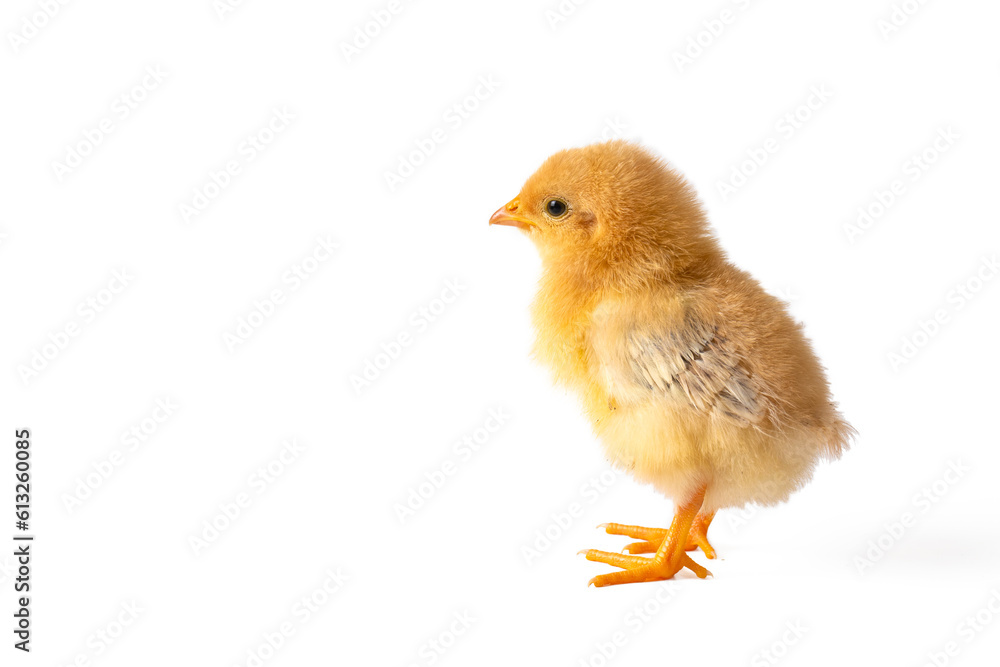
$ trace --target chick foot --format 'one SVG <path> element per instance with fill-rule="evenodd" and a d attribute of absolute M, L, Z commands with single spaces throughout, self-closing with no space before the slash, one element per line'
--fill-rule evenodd
<path fill-rule="evenodd" d="M 700 548 L 708 559 L 716 559 L 716 552 L 708 540 L 707 533 L 708 529 L 715 515 L 715 511 L 708 513 L 703 513 L 699 512 L 694 521 L 690 530 L 686 547 L 687 552 Z"/>
<path fill-rule="evenodd" d="M 593 578 L 588 582 L 598 587 L 620 583 L 648 582 L 669 579 L 677 572 L 686 567 L 692 571 L 698 578 L 705 578 L 712 573 L 693 560 L 687 554 L 682 552 L 679 557 L 679 561 L 676 566 L 658 562 L 653 558 L 649 558 L 590 549 L 578 552 L 585 555 L 587 560 L 609 564 L 635 573 L 626 581 L 617 581 L 612 579 L 614 575 L 626 573 L 614 573 L 610 575 L 602 575 Z"/>
<path fill-rule="evenodd" d="M 668 533 L 667 529 L 653 528 L 612 523 L 606 523 L 597 527 L 604 528 L 608 534 L 622 535 L 642 541 L 627 544 L 623 551 L 630 554 L 655 553 L 659 548 Z M 715 512 L 709 513 L 698 513 L 693 522 L 686 541 L 685 550 L 692 551 L 701 548 L 708 559 L 716 559 L 716 553 L 709 541 L 707 535 L 708 528 L 714 518 Z"/>
<path fill-rule="evenodd" d="M 704 497 L 705 489 L 701 488 L 690 500 L 678 508 L 670 527 L 666 530 L 606 523 L 605 528 L 609 534 L 622 534 L 643 540 L 638 548 L 644 549 L 658 541 L 653 558 L 593 550 L 583 550 L 588 560 L 605 563 L 623 568 L 623 571 L 595 577 L 588 582 L 598 587 L 627 583 L 657 581 L 671 578 L 684 567 L 691 569 L 699 578 L 704 578 L 711 573 L 693 561 L 686 553 L 689 538 Z"/>

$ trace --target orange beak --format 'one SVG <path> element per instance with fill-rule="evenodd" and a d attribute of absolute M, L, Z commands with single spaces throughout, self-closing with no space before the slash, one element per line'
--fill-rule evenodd
<path fill-rule="evenodd" d="M 493 214 L 489 221 L 490 226 L 494 224 L 512 226 L 524 229 L 529 226 L 536 226 L 533 222 L 516 214 L 520 204 L 519 199 L 515 198 L 499 209 Z"/>

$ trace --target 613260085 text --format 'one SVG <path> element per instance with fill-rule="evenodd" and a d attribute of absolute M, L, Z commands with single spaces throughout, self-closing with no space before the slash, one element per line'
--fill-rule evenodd
<path fill-rule="evenodd" d="M 14 634 L 16 638 L 15 648 L 26 652 L 30 651 L 31 628 L 30 623 L 30 573 L 32 536 L 24 533 L 29 530 L 31 515 L 30 492 L 30 432 L 27 428 L 15 431 L 15 528 L 22 534 L 14 533 L 14 554 L 16 558 L 17 568 L 14 584 L 16 603 L 14 617 L 15 621 Z"/>

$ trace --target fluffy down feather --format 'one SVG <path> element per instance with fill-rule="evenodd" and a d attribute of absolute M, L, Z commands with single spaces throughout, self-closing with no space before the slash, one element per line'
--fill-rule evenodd
<path fill-rule="evenodd" d="M 772 504 L 782 501 L 809 479 L 819 457 L 839 458 L 854 433 L 833 404 L 824 372 L 800 326 L 790 318 L 783 303 L 766 293 L 752 277 L 730 264 L 708 227 L 702 208 L 684 178 L 636 144 L 616 141 L 559 152 L 547 160 L 506 208 L 513 220 L 537 244 L 545 268 L 532 312 L 537 332 L 535 356 L 552 370 L 556 379 L 579 395 L 610 459 L 672 498 L 685 498 L 701 485 L 707 485 L 703 512 L 749 503 Z M 566 203 L 567 212 L 554 217 L 547 205 L 553 198 Z"/>

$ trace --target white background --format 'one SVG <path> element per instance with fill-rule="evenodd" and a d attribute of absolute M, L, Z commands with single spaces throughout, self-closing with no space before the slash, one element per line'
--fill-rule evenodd
<path fill-rule="evenodd" d="M 13 545 L 13 430 L 33 432 L 33 652 L 13 650 L 13 546 L 1 549 L 3 664 L 222 665 L 268 665 L 753 664 L 926 664 L 986 665 L 1000 653 L 1000 563 L 996 345 L 1000 286 L 988 262 L 1000 248 L 996 208 L 1000 6 L 984 1 L 907 3 L 904 15 L 889 2 L 627 2 L 545 3 L 406 2 L 357 54 L 344 50 L 388 3 L 250 2 L 221 13 L 213 3 L 68 2 L 47 18 L 34 1 L 15 0 L 3 9 L 0 236 L 3 543 Z M 790 302 L 826 365 L 836 398 L 861 435 L 853 450 L 780 508 L 722 512 L 712 529 L 714 579 L 593 589 L 585 582 L 610 567 L 583 560 L 580 548 L 621 548 L 626 541 L 594 529 L 604 520 L 666 526 L 671 502 L 609 469 L 576 403 L 531 362 L 528 310 L 540 269 L 534 249 L 518 232 L 485 224 L 549 153 L 603 137 L 635 138 L 670 160 L 698 189 L 731 259 Z M 277 288 L 285 300 L 238 346 L 225 339 Z M 181 214 L 232 159 L 241 169 L 198 215 Z M 250 161 L 245 142 L 267 127 L 276 108 L 295 115 Z M 393 188 L 385 178 L 433 135 L 444 140 Z M 277 457 L 289 438 L 302 450 L 261 490 L 256 471 Z M 461 443 L 500 409 L 506 420 L 475 452 Z M 213 538 L 205 527 L 244 493 L 250 503 Z M 857 234 L 858 207 L 875 209 L 898 178 L 895 200 Z M 377 359 L 383 370 L 358 392 L 351 378 Z M 376 357 L 402 333 L 411 337 L 391 362 Z M 422 490 L 430 498 L 402 520 L 398 508 Z M 333 256 L 313 261 L 319 237 L 340 245 Z M 735 172 L 753 172 L 727 197 L 719 189 Z M 150 420 L 160 399 L 179 406 L 161 423 Z M 303 265 L 316 270 L 298 286 L 282 277 Z M 274 652 L 264 642 L 284 625 L 293 631 Z M 132 449 L 122 435 L 134 427 L 150 432 Z M 322 589 L 331 572 L 347 580 L 332 594 Z M 68 172 L 58 167 L 74 151 L 88 154 Z M 450 470 L 439 489 L 419 485 Z M 87 145 L 105 118 L 112 131 Z M 300 599 L 320 600 L 306 616 Z"/>

